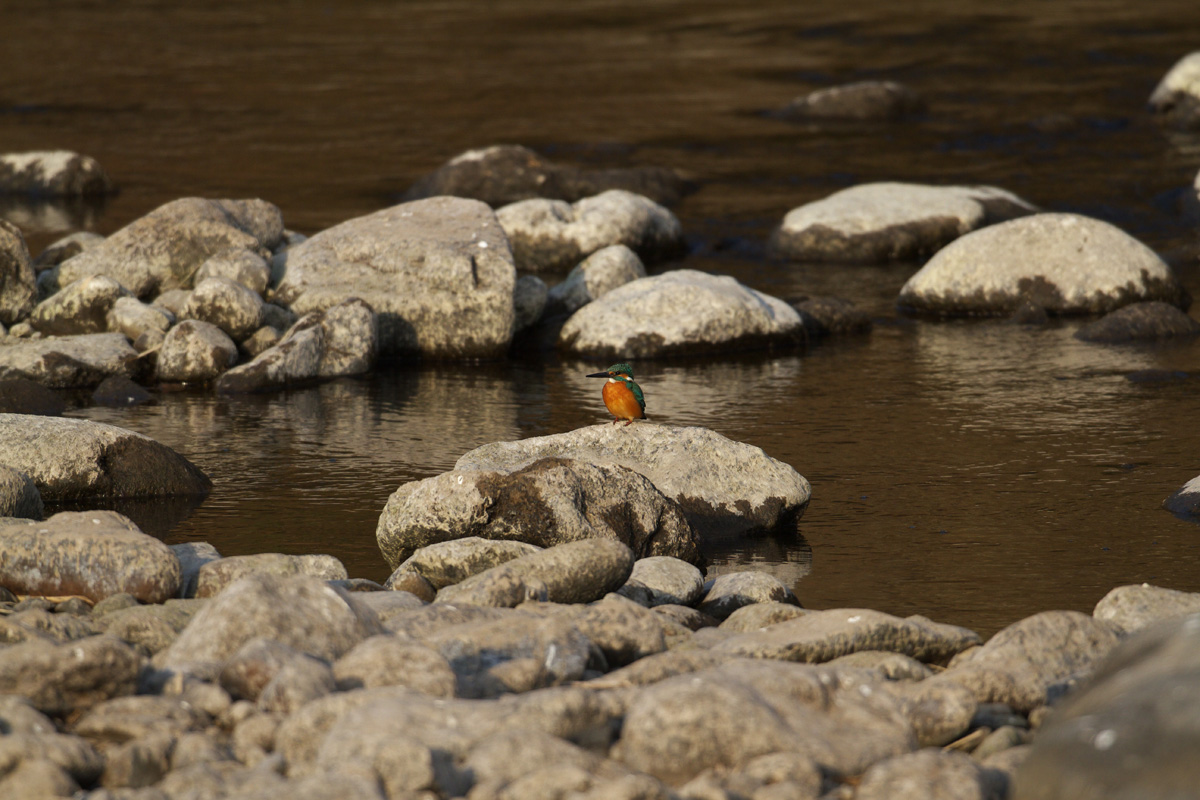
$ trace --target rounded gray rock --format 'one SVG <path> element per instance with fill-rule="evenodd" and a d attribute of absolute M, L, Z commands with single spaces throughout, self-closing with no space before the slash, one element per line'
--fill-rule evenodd
<path fill-rule="evenodd" d="M 137 340 L 144 332 L 152 330 L 165 334 L 175 320 L 173 316 L 160 307 L 146 304 L 131 296 L 122 296 L 117 298 L 107 313 L 106 320 L 107 330 L 122 333 L 131 340 Z"/>
<path fill-rule="evenodd" d="M 219 252 L 212 256 L 199 267 L 193 280 L 197 286 L 210 277 L 226 278 L 242 285 L 261 296 L 266 290 L 270 279 L 270 268 L 266 261 L 255 251 L 237 248 L 233 248 Z"/>
<path fill-rule="evenodd" d="M 1200 612 L 1200 593 L 1179 591 L 1143 583 L 1139 585 L 1130 585 L 1114 588 L 1099 601 L 1093 611 L 1093 617 L 1115 623 L 1128 634 L 1164 620 L 1193 613 Z"/>
<path fill-rule="evenodd" d="M 157 376 L 160 381 L 206 383 L 214 380 L 237 363 L 237 346 L 227 334 L 215 325 L 198 320 L 186 320 L 171 328 L 166 335 L 159 351 L 157 362 Z"/>
<path fill-rule="evenodd" d="M 103 332 L 109 330 L 108 313 L 119 298 L 130 294 L 116 280 L 105 275 L 93 275 L 84 277 L 66 286 L 37 305 L 29 319 L 34 329 L 46 335 L 71 335 Z"/>
<path fill-rule="evenodd" d="M 1158 117 L 1174 127 L 1187 130 L 1200 129 L 1200 50 L 1182 57 L 1167 73 L 1153 91 L 1149 99 L 1149 106 Z"/>
<path fill-rule="evenodd" d="M 539 551 L 539 546 L 519 541 L 495 540 L 479 537 L 465 537 L 432 544 L 417 550 L 395 569 L 388 586 L 404 573 L 416 573 L 425 579 L 436 589 L 461 582 L 467 578 L 510 560 Z"/>
<path fill-rule="evenodd" d="M 323 580 L 343 580 L 349 578 L 345 566 L 335 557 L 328 555 L 292 555 L 276 553 L 263 553 L 251 555 L 228 557 L 207 561 L 198 568 L 195 597 L 211 597 L 217 595 L 227 586 L 249 575 L 271 575 L 280 576 L 307 575 Z"/>
<path fill-rule="evenodd" d="M 703 576 L 699 569 L 690 563 L 677 558 L 666 556 L 652 556 L 638 559 L 634 564 L 630 580 L 638 582 L 650 592 L 650 606 L 673 604 L 688 606 L 694 605 L 702 597 L 704 585 Z"/>
<path fill-rule="evenodd" d="M 62 197 L 106 194 L 114 191 L 114 185 L 99 163 L 92 157 L 65 150 L 48 150 L 0 154 L 0 194 L 26 194 L 44 197 Z"/>
<path fill-rule="evenodd" d="M 263 324 L 263 300 L 255 291 L 232 279 L 223 277 L 208 277 L 197 283 L 180 312 L 180 320 L 194 319 L 214 324 L 236 342 L 246 338 Z"/>
<path fill-rule="evenodd" d="M 550 288 L 546 303 L 546 315 L 570 314 L 621 285 L 646 277 L 646 270 L 640 258 L 627 245 L 619 244 L 599 249 L 575 266 L 562 282 Z"/>

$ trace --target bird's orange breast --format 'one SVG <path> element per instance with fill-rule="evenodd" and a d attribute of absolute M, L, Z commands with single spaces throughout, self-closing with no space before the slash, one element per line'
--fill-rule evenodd
<path fill-rule="evenodd" d="M 605 404 L 608 409 L 616 418 L 629 420 L 645 418 L 642 409 L 632 391 L 621 381 L 610 381 L 604 385 L 602 396 Z"/>

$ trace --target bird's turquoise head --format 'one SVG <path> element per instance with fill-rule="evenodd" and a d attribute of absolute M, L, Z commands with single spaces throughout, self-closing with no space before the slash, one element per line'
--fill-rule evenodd
<path fill-rule="evenodd" d="M 615 377 L 622 376 L 632 379 L 633 375 L 632 367 L 627 363 L 619 363 L 611 366 L 604 371 L 588 375 L 587 377 Z"/>

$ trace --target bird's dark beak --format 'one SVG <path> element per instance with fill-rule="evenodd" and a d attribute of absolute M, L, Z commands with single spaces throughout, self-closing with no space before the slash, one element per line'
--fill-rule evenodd
<path fill-rule="evenodd" d="M 609 377 L 609 372 L 599 372 L 597 373 L 590 374 L 585 377 L 594 378 L 605 378 Z"/>

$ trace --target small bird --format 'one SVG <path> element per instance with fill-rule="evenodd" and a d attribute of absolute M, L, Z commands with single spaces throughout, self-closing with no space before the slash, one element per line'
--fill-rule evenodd
<path fill-rule="evenodd" d="M 631 366 L 625 362 L 611 366 L 605 371 L 588 375 L 589 378 L 608 378 L 603 388 L 602 396 L 607 409 L 614 415 L 613 425 L 623 419 L 627 427 L 634 419 L 645 419 L 645 402 L 642 390 L 634 380 Z"/>

